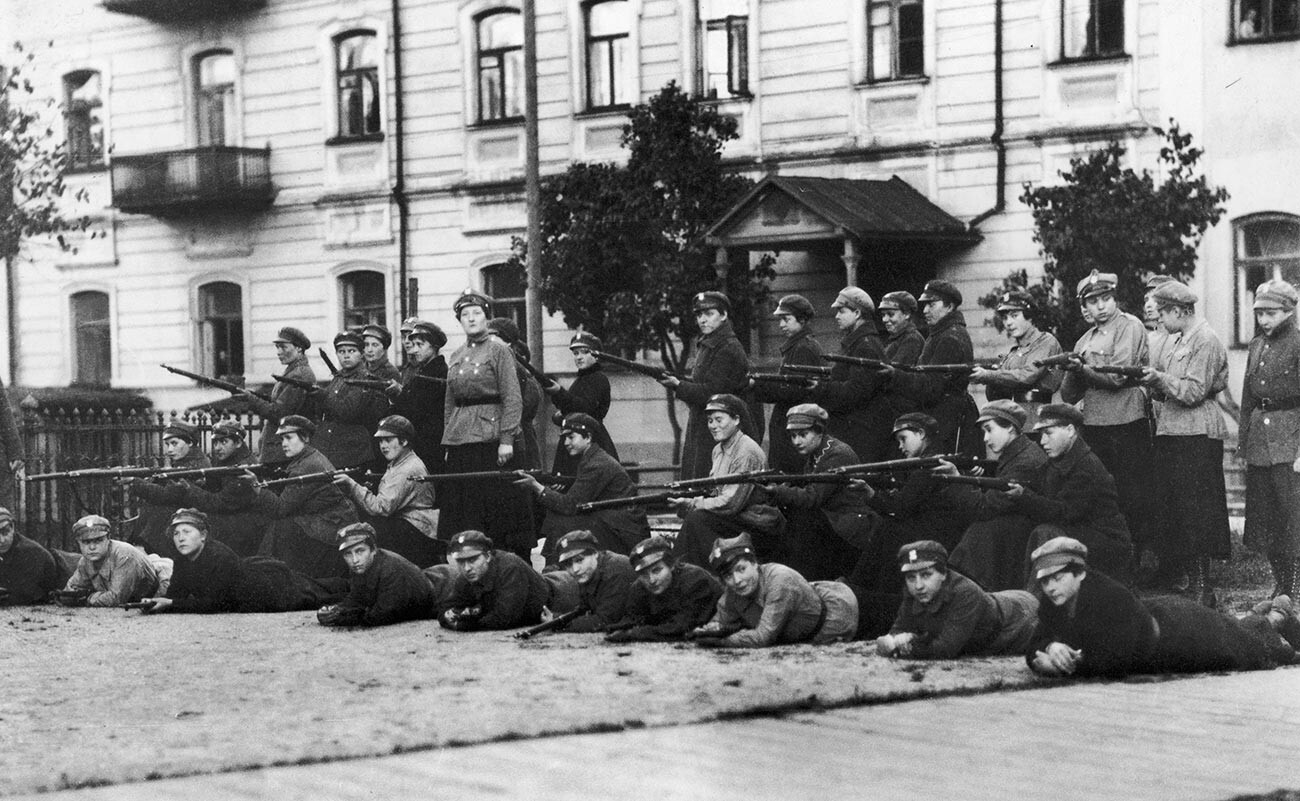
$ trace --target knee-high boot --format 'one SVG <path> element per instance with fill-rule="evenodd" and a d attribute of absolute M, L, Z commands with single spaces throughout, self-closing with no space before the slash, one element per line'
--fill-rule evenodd
<path fill-rule="evenodd" d="M 1189 570 L 1189 582 L 1188 595 L 1198 603 L 1211 608 L 1217 608 L 1217 600 L 1214 593 L 1211 579 L 1209 561 L 1207 557 L 1198 556 L 1194 558 Z"/>

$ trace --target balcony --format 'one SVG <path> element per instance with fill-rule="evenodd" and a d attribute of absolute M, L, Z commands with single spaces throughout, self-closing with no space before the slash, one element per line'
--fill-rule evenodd
<path fill-rule="evenodd" d="M 113 206 L 123 211 L 163 217 L 180 216 L 216 209 L 253 212 L 268 208 L 276 196 L 269 172 L 270 149 L 257 149 L 222 146 L 207 146 L 198 148 L 137 155 L 113 156 L 111 164 L 113 191 Z"/>
<path fill-rule="evenodd" d="M 185 21 L 201 19 L 221 18 L 259 9 L 266 5 L 266 0 L 103 0 L 103 6 L 107 11 L 143 17 L 161 22 Z"/>

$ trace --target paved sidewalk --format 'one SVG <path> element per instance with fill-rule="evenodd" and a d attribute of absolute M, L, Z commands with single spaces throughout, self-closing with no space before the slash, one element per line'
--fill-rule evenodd
<path fill-rule="evenodd" d="M 159 798 L 308 800 L 405 798 L 494 799 L 804 799 L 870 798 L 876 801 L 925 797 L 970 801 L 1019 798 L 1217 801 L 1282 789 L 1300 789 L 1300 668 L 1279 671 L 1146 682 L 1094 683 L 893 703 L 823 712 L 602 734 L 558 736 L 358 760 L 159 781 L 33 796 L 48 801 L 154 801 Z"/>

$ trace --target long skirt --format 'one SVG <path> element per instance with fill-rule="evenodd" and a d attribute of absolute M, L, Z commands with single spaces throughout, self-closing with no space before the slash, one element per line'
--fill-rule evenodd
<path fill-rule="evenodd" d="M 1151 501 L 1154 489 L 1150 427 L 1148 419 L 1144 418 L 1126 424 L 1105 426 L 1084 426 L 1083 437 L 1115 480 L 1120 511 L 1124 516 L 1136 550 L 1151 546 L 1153 537 L 1154 517 Z"/>
<path fill-rule="evenodd" d="M 1026 586 L 1024 556 L 1031 531 L 1035 525 L 1027 517 L 1020 515 L 1004 515 L 988 520 L 977 521 L 967 528 L 960 541 L 951 553 L 949 564 L 961 573 L 975 581 L 985 590 L 991 592 L 1003 590 L 1022 589 Z"/>
<path fill-rule="evenodd" d="M 1186 569 L 1197 556 L 1225 560 L 1231 556 L 1230 535 L 1223 465 L 1223 441 L 1196 434 L 1196 436 L 1157 436 L 1155 440 L 1157 500 L 1156 507 L 1161 510 L 1153 546 L 1163 568 Z"/>
<path fill-rule="evenodd" d="M 486 533 L 498 548 L 512 552 L 527 561 L 537 539 L 532 509 L 533 499 L 530 492 L 504 479 L 485 479 L 476 481 L 452 481 L 439 483 L 440 503 L 439 538 L 445 541 L 462 531 L 477 530 Z M 512 462 L 503 467 L 497 465 L 498 442 L 491 442 L 447 446 L 444 473 L 453 473 L 514 470 L 519 468 Z"/>
<path fill-rule="evenodd" d="M 809 581 L 835 580 L 849 575 L 861 554 L 859 550 L 848 543 L 836 532 L 826 514 L 817 509 L 787 509 L 783 510 L 787 520 L 784 538 L 785 564 L 801 573 Z"/>

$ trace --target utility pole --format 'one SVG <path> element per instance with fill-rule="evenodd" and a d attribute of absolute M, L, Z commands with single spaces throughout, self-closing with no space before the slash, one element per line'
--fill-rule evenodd
<path fill-rule="evenodd" d="M 525 145 L 526 256 L 525 260 L 527 283 L 526 291 L 527 339 L 530 346 L 532 362 L 539 370 L 544 370 L 544 351 L 542 337 L 542 304 L 540 290 L 542 280 L 540 262 L 541 239 L 539 214 L 540 184 L 536 26 L 536 0 L 523 0 L 524 56 Z"/>

